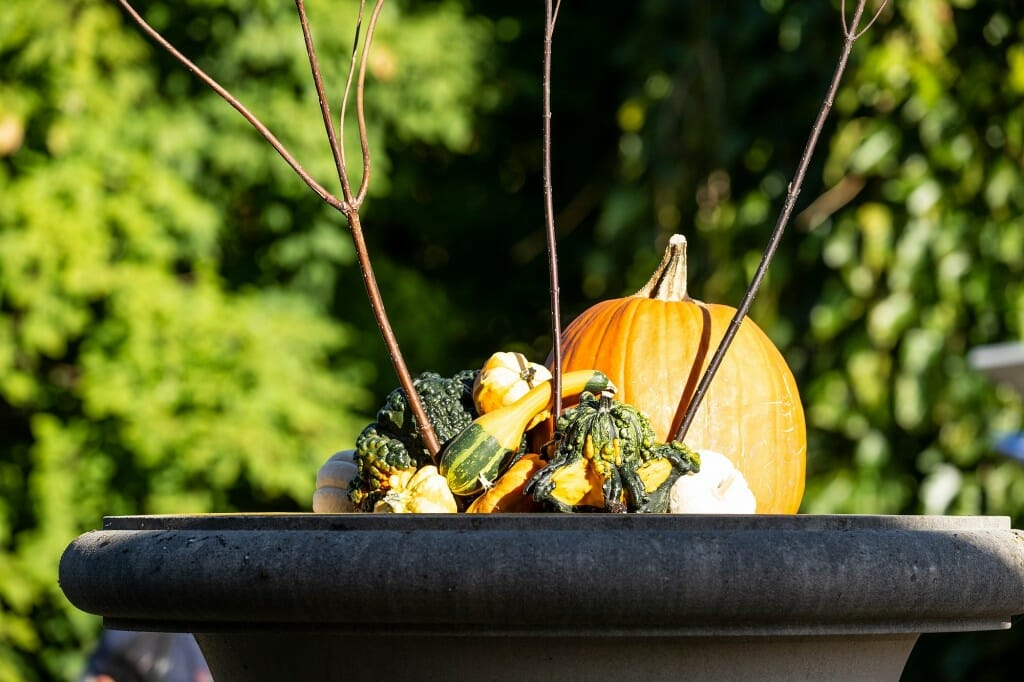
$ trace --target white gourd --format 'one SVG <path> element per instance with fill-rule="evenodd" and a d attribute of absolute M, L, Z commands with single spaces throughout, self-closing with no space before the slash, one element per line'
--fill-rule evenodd
<path fill-rule="evenodd" d="M 353 459 L 354 450 L 344 450 L 334 454 L 322 465 L 317 474 L 316 483 L 316 489 L 313 496 L 312 506 L 315 513 L 346 513 L 354 511 L 354 506 L 348 495 L 349 482 L 356 475 L 357 469 Z"/>
<path fill-rule="evenodd" d="M 743 475 L 728 457 L 720 453 L 708 450 L 697 451 L 700 457 L 700 471 L 679 477 L 670 490 L 669 513 L 718 514 L 754 514 L 756 507 L 756 499 Z"/>

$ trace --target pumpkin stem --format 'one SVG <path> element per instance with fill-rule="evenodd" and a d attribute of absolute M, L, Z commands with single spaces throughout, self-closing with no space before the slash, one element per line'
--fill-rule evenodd
<path fill-rule="evenodd" d="M 687 278 L 686 237 L 680 234 L 675 234 L 670 239 L 660 264 L 650 279 L 634 296 L 664 301 L 683 301 L 690 300 L 687 290 Z"/>

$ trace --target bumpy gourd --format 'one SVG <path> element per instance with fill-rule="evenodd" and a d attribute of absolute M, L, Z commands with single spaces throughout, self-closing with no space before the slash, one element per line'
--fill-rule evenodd
<path fill-rule="evenodd" d="M 617 512 L 627 511 L 627 500 L 635 507 L 646 502 L 646 491 L 636 472 L 655 441 L 654 433 L 646 417 L 629 405 L 613 400 L 612 395 L 606 392 L 598 396 L 585 391 L 580 397 L 579 404 L 565 411 L 557 420 L 556 429 L 560 435 L 551 463 L 533 477 L 526 489 L 539 501 L 546 502 L 565 512 L 579 506 L 591 506 Z"/>
<path fill-rule="evenodd" d="M 565 411 L 557 421 L 557 444 L 551 462 L 531 479 L 525 489 L 537 499 L 565 512 L 584 507 L 592 507 L 612 512 L 641 511 L 664 511 L 666 505 L 661 502 L 672 478 L 694 468 L 689 449 L 681 444 L 666 446 L 656 443 L 654 432 L 646 416 L 634 407 L 616 400 L 607 391 L 598 397 L 585 391 L 580 397 L 579 404 Z M 657 509 L 649 504 L 652 491 L 660 493 Z"/>
<path fill-rule="evenodd" d="M 663 261 L 646 286 L 632 296 L 603 301 L 589 308 L 566 327 L 562 337 L 562 371 L 593 367 L 606 373 L 619 389 L 617 399 L 635 406 L 649 417 L 659 441 L 673 440 L 698 382 L 734 315 L 734 307 L 698 301 L 687 296 L 685 239 L 678 234 L 671 239 Z M 745 318 L 684 438 L 690 447 L 729 453 L 756 495 L 758 513 L 795 513 L 800 505 L 805 483 L 806 424 L 796 382 L 782 355 L 752 319 Z"/>
<path fill-rule="evenodd" d="M 380 513 L 456 513 L 458 509 L 456 501 L 450 490 L 444 477 L 439 474 L 435 466 L 427 465 L 412 473 L 404 471 L 392 476 L 388 491 L 381 500 L 375 504 L 373 511 Z"/>
<path fill-rule="evenodd" d="M 472 393 L 478 370 L 463 370 L 450 377 L 444 377 L 434 372 L 423 372 L 414 379 L 414 386 L 437 438 L 442 447 L 474 420 L 478 415 L 473 402 Z M 382 433 L 397 438 L 402 441 L 412 458 L 421 463 L 431 463 L 431 458 L 422 439 L 421 429 L 410 406 L 404 388 L 396 388 L 390 392 L 375 416 Z"/>
<path fill-rule="evenodd" d="M 357 438 L 354 459 L 357 471 L 349 485 L 349 497 L 358 511 L 369 511 L 388 491 L 393 476 L 402 472 L 414 473 L 423 462 L 410 454 L 403 440 L 389 434 L 385 428 L 375 422 L 364 428 Z"/>
<path fill-rule="evenodd" d="M 685 491 L 676 488 L 676 482 L 683 478 L 687 478 L 701 470 L 701 459 L 699 454 L 684 444 L 676 441 L 668 443 L 658 443 L 652 449 L 650 458 L 637 468 L 637 475 L 643 483 L 648 496 L 646 503 L 637 507 L 635 511 L 643 513 L 665 513 L 670 511 L 670 503 L 674 494 L 678 500 L 686 496 Z"/>
<path fill-rule="evenodd" d="M 354 460 L 358 472 L 349 485 L 349 497 L 358 511 L 370 511 L 389 490 L 391 476 L 404 471 L 411 475 L 420 467 L 433 462 L 421 438 L 421 430 L 408 402 L 404 389 L 397 388 L 391 391 L 378 411 L 376 421 L 366 426 L 356 439 Z M 472 401 L 472 385 L 479 370 L 463 370 L 450 377 L 443 377 L 433 372 L 424 372 L 415 379 L 414 383 L 428 418 L 442 447 L 470 424 L 478 415 Z"/>

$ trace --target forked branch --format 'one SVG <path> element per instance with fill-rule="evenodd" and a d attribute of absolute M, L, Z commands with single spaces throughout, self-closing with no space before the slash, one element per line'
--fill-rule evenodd
<path fill-rule="evenodd" d="M 379 328 L 400 383 L 409 398 L 410 407 L 420 425 L 424 444 L 435 460 L 439 456 L 440 446 L 403 358 L 384 307 L 362 231 L 359 209 L 366 196 L 370 175 L 370 157 L 363 99 L 367 58 L 376 24 L 384 0 L 376 0 L 360 51 L 360 35 L 365 1 L 361 0 L 350 67 L 342 104 L 342 120 L 338 129 L 343 132 L 343 121 L 358 57 L 358 76 L 356 80 L 356 113 L 362 156 L 362 177 L 358 191 L 353 195 L 344 158 L 341 133 L 335 131 L 303 0 L 296 0 L 303 35 L 330 147 L 337 167 L 343 198 L 337 198 L 313 178 L 265 125 L 230 92 L 177 49 L 141 17 L 127 0 L 117 0 L 125 12 L 143 31 L 241 114 L 285 160 L 297 175 L 323 200 L 345 216 L 352 235 L 365 287 Z"/>
<path fill-rule="evenodd" d="M 344 203 L 329 192 L 314 179 L 309 174 L 276 137 L 255 115 L 224 87 L 200 68 L 176 48 L 148 23 L 142 17 L 127 0 L 117 0 L 129 17 L 153 40 L 187 68 L 191 72 L 238 111 L 264 138 L 279 154 L 300 178 L 319 196 L 327 203 L 338 210 L 344 210 Z"/>
<path fill-rule="evenodd" d="M 784 231 L 789 221 L 824 124 L 832 108 L 838 88 L 854 44 L 880 16 L 888 0 L 881 0 L 877 11 L 864 28 L 860 28 L 867 0 L 859 0 L 849 24 L 846 18 L 846 1 L 842 1 L 841 8 L 844 43 L 831 82 L 814 123 L 793 178 L 789 184 L 786 197 L 770 238 L 754 275 L 723 337 L 700 380 L 675 437 L 679 441 L 683 441 L 699 407 L 720 365 L 725 354 L 736 335 L 762 283 L 770 263 L 777 249 Z"/>
<path fill-rule="evenodd" d="M 296 6 L 299 18 L 307 55 L 309 60 L 316 92 L 329 144 L 342 188 L 344 199 L 349 208 L 353 208 L 352 195 L 350 190 L 347 171 L 342 146 L 339 141 L 341 134 L 335 131 L 328 101 L 308 19 L 303 0 L 296 0 Z M 364 2 L 360 2 L 359 14 L 357 19 L 356 36 L 356 45 L 358 45 L 359 28 L 361 25 Z M 355 56 L 353 52 L 352 65 L 355 66 Z"/>

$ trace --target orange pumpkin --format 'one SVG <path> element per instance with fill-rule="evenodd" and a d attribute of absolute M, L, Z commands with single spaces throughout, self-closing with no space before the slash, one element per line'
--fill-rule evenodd
<path fill-rule="evenodd" d="M 679 234 L 672 237 L 662 262 L 648 283 L 634 295 L 597 303 L 579 316 L 564 330 L 562 339 L 563 371 L 589 367 L 603 371 L 618 388 L 617 398 L 638 408 L 648 416 L 659 440 L 673 440 L 698 383 L 736 310 L 730 306 L 704 303 L 686 295 L 686 239 Z M 806 428 L 804 414 L 794 377 L 778 349 L 752 320 L 745 317 L 697 411 L 684 441 L 690 448 L 726 453 L 745 477 L 757 500 L 757 513 L 796 513 L 804 491 L 806 453 Z"/>

